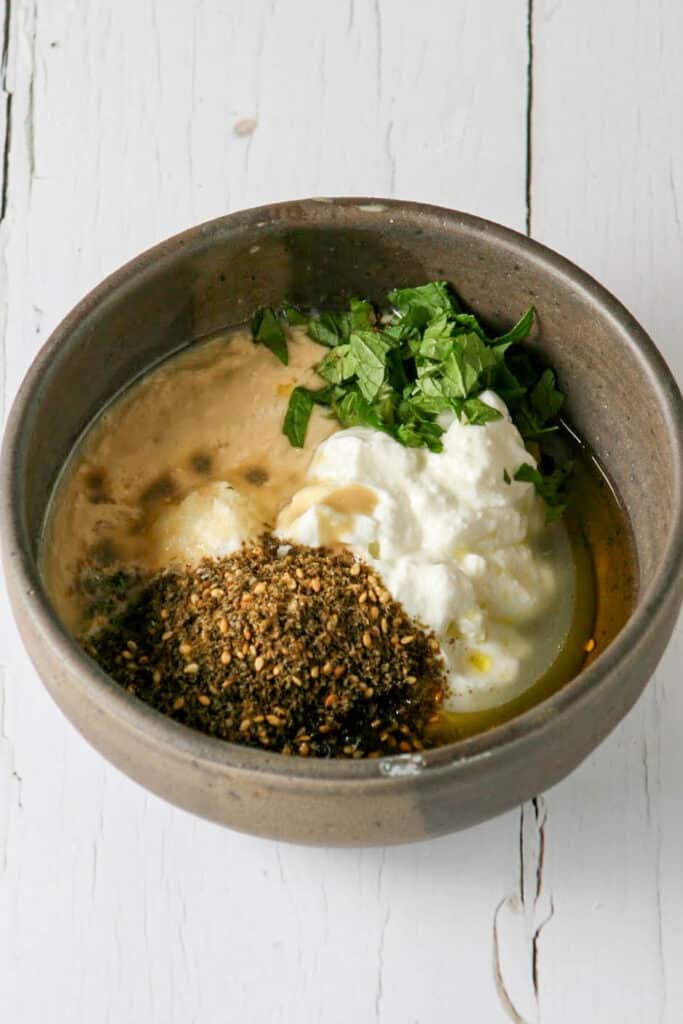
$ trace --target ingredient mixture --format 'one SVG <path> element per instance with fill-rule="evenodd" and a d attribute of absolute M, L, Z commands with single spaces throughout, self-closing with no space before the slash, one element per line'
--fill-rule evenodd
<path fill-rule="evenodd" d="M 546 678 L 555 688 L 577 671 L 604 614 L 600 604 L 595 618 L 593 563 L 572 502 L 573 466 L 557 436 L 562 399 L 552 370 L 539 365 L 520 344 L 534 323 L 530 309 L 508 333 L 492 338 L 441 281 L 390 293 L 391 312 L 381 315 L 366 301 L 352 300 L 347 311 L 307 315 L 292 307 L 258 311 L 250 333 L 238 330 L 195 345 L 148 374 L 107 409 L 84 439 L 57 493 L 44 547 L 45 575 L 58 612 L 93 657 L 122 685 L 167 715 L 218 737 L 300 755 L 361 757 L 412 751 L 505 720 L 528 694 L 543 696 Z M 619 610 L 605 635 L 621 625 Z"/>

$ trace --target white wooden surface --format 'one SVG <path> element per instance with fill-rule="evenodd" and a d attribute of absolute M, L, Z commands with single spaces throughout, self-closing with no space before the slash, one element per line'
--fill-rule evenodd
<path fill-rule="evenodd" d="M 3 341 L 2 399 L 6 409 L 32 356 L 69 307 L 103 275 L 146 246 L 199 220 L 260 202 L 313 194 L 386 194 L 461 207 L 532 233 L 594 272 L 633 309 L 683 380 L 683 117 L 683 7 L 678 0 L 338 0 L 39 0 L 6 0 L 1 109 L 0 331 Z M 465 834 L 407 848 L 367 851 L 308 850 L 234 835 L 165 805 L 119 774 L 86 746 L 50 702 L 21 648 L 3 597 L 0 652 L 0 1022 L 150 1024 L 375 1021 L 381 1024 L 448 1022 L 679 1022 L 683 1017 L 683 880 L 681 627 L 641 702 L 611 737 L 573 776 L 540 799 Z"/>

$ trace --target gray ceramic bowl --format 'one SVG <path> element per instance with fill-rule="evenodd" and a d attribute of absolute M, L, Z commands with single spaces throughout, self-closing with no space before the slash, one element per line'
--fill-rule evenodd
<path fill-rule="evenodd" d="M 627 311 L 591 278 L 554 253 L 501 226 L 444 209 L 387 200 L 327 199 L 281 204 L 234 214 L 189 230 L 144 253 L 103 282 L 58 327 L 34 363 L 17 397 L 5 436 L 1 480 L 4 559 L 16 620 L 31 658 L 53 698 L 84 736 L 114 764 L 156 793 L 181 806 L 233 828 L 291 841 L 336 845 L 399 843 L 444 834 L 488 818 L 551 786 L 577 765 L 627 712 L 647 682 L 671 634 L 681 603 L 683 587 L 683 411 L 680 393 L 658 351 Z M 633 616 L 611 646 L 559 693 L 516 719 L 485 734 L 423 754 L 376 761 L 317 761 L 280 756 L 211 739 L 161 716 L 114 684 L 85 656 L 57 621 L 41 582 L 36 556 L 51 489 L 77 438 L 105 403 L 150 364 L 200 335 L 242 321 L 257 307 L 292 300 L 304 306 L 330 304 L 356 293 L 379 299 L 392 287 L 438 278 L 450 279 L 467 302 L 495 327 L 506 328 L 529 303 L 536 307 L 540 325 L 533 342 L 543 350 L 569 394 L 568 417 L 596 451 L 620 492 L 633 527 L 639 566 L 639 595 Z"/>

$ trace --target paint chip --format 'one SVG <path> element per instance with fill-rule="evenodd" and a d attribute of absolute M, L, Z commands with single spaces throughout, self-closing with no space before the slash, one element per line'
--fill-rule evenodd
<path fill-rule="evenodd" d="M 253 134 L 257 126 L 257 119 L 254 117 L 245 117 L 236 121 L 233 127 L 234 134 L 240 137 L 247 137 Z"/>

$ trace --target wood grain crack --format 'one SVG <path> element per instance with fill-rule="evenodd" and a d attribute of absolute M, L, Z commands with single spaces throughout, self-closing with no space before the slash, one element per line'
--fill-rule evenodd
<path fill-rule="evenodd" d="M 31 22 L 32 26 L 30 44 L 31 55 L 30 62 L 30 73 L 28 87 L 28 98 L 26 118 L 26 129 L 29 171 L 29 188 L 33 181 L 36 163 L 35 154 L 35 87 L 36 65 L 36 46 L 38 10 L 36 1 L 33 5 Z"/>
<path fill-rule="evenodd" d="M 3 33 L 2 48 L 0 60 L 0 71 L 1 87 L 5 103 L 5 127 L 2 151 L 2 186 L 0 194 L 0 224 L 4 221 L 7 211 L 9 187 L 9 172 L 12 137 L 12 106 L 13 96 L 12 92 L 8 87 L 8 70 L 11 26 L 12 22 L 12 0 L 5 0 L 5 14 L 3 24 Z"/>
<path fill-rule="evenodd" d="M 540 1018 L 540 940 L 542 932 L 555 913 L 552 898 L 544 889 L 547 811 L 543 797 L 537 797 L 522 806 L 520 814 L 519 835 L 519 871 L 517 891 L 500 901 L 495 910 L 493 926 L 493 957 L 494 980 L 501 1003 L 508 1017 L 516 1024 L 535 1024 Z"/>
<path fill-rule="evenodd" d="M 533 175 L 533 121 L 534 77 L 534 0 L 527 0 L 527 18 L 526 29 L 527 51 L 526 113 L 526 160 L 525 183 L 525 229 L 527 236 L 531 236 L 532 224 L 532 197 Z"/>
<path fill-rule="evenodd" d="M 507 904 L 507 898 L 503 898 L 496 907 L 493 926 L 493 957 L 494 979 L 497 992 L 504 1010 L 514 1024 L 529 1024 L 518 1013 L 506 987 L 501 960 L 501 947 L 498 923 L 500 914 Z"/>
<path fill-rule="evenodd" d="M 537 797 L 520 808 L 518 851 L 519 861 L 518 892 L 502 900 L 495 909 L 493 928 L 494 978 L 501 1004 L 507 1015 L 516 1024 L 532 1024 L 540 1019 L 540 935 L 554 914 L 552 896 L 544 897 L 543 876 L 545 859 L 547 810 L 542 797 Z M 526 48 L 527 52 L 525 129 L 526 133 L 525 160 L 525 233 L 531 237 L 533 222 L 533 125 L 534 83 L 534 0 L 527 0 L 526 23 Z"/>
<path fill-rule="evenodd" d="M 374 0 L 374 11 L 376 42 L 376 86 L 378 103 L 381 99 L 382 89 L 383 53 L 383 38 L 382 27 L 381 0 Z"/>
<path fill-rule="evenodd" d="M 387 908 L 384 918 L 380 934 L 378 950 L 378 974 L 375 1001 L 375 1016 L 376 1024 L 380 1024 L 381 1019 L 382 1005 L 384 990 L 384 952 L 386 933 L 390 918 L 390 909 Z"/>

